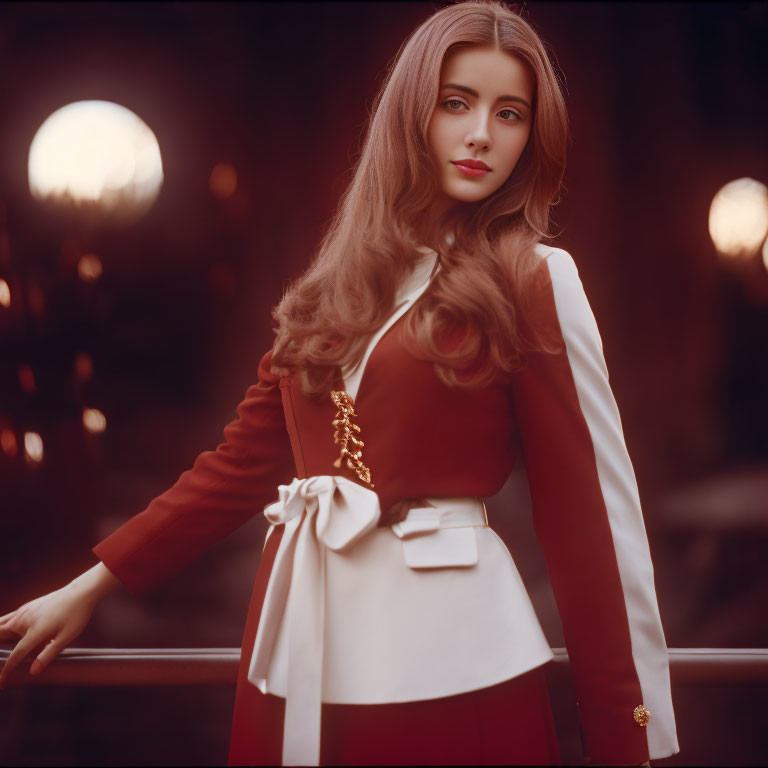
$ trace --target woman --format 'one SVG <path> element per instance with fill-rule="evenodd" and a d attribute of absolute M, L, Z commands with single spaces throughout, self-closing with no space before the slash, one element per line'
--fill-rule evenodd
<path fill-rule="evenodd" d="M 501 2 L 463 2 L 437 11 L 406 40 L 379 94 L 353 181 L 309 271 L 290 287 L 274 312 L 278 333 L 218 450 L 203 453 L 172 487 L 93 549 L 101 562 L 67 586 L 0 619 L 3 632 L 24 634 L 2 671 L 2 679 L 32 648 L 53 637 L 31 666 L 37 674 L 82 630 L 99 598 L 121 584 L 137 596 L 156 586 L 263 508 L 270 523 L 242 643 L 229 764 L 554 764 L 559 756 L 542 666 L 553 657 L 511 557 L 488 523 L 482 498 L 499 492 L 517 458 L 515 436 L 521 441 L 531 492 L 534 520 L 561 615 L 575 683 L 586 750 L 593 762 L 636 765 L 678 752 L 667 659 L 637 487 L 608 378 L 598 331 L 571 256 L 543 243 L 564 170 L 568 123 L 562 93 L 543 44 L 529 24 Z"/>

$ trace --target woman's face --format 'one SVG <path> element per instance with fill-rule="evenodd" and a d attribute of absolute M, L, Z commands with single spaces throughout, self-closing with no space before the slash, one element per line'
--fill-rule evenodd
<path fill-rule="evenodd" d="M 528 66 L 519 58 L 495 49 L 480 46 L 454 50 L 443 61 L 438 99 L 428 127 L 428 139 L 432 154 L 441 175 L 442 206 L 450 207 L 456 202 L 475 202 L 487 197 L 500 188 L 515 168 L 530 135 L 533 113 L 534 80 Z M 490 169 L 484 173 L 463 169 L 459 162 L 466 159 L 480 161 Z"/>

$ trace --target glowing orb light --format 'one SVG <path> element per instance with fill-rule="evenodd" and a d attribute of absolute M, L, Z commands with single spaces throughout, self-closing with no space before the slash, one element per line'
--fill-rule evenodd
<path fill-rule="evenodd" d="M 106 428 L 106 418 L 100 410 L 91 408 L 85 408 L 83 411 L 82 418 L 83 424 L 87 431 L 93 434 L 103 433 Z"/>
<path fill-rule="evenodd" d="M 120 105 L 109 101 L 89 100 L 71 103 L 55 111 L 40 126 L 31 144 L 28 161 L 28 175 L 31 194 L 38 200 L 107 218 L 134 221 L 146 212 L 154 203 L 163 182 L 163 170 L 158 142 L 152 131 L 135 113 Z"/>
<path fill-rule="evenodd" d="M 711 204 L 709 214 L 709 231 L 716 249 L 725 257 L 739 259 L 749 258 L 756 253 L 768 233 L 768 188 L 763 184 L 751 178 L 742 178 L 725 184 L 717 193 Z"/>
<path fill-rule="evenodd" d="M 8 283 L 4 279 L 0 279 L 0 305 L 6 307 L 10 307 L 11 303 L 11 298 L 10 287 Z"/>
<path fill-rule="evenodd" d="M 86 254 L 79 260 L 77 269 L 79 277 L 85 282 L 93 282 L 99 278 L 103 272 L 101 261 L 95 254 Z"/>
<path fill-rule="evenodd" d="M 32 463 L 39 463 L 42 461 L 44 452 L 43 447 L 43 442 L 41 436 L 35 432 L 25 432 L 24 437 L 25 456 L 28 461 Z"/>
<path fill-rule="evenodd" d="M 211 191 L 216 198 L 223 200 L 229 198 L 233 194 L 237 187 L 237 175 L 233 166 L 228 163 L 219 163 L 213 169 L 210 176 L 209 183 Z"/>
<path fill-rule="evenodd" d="M 768 270 L 768 237 L 763 244 L 762 253 L 762 259 L 764 267 Z"/>

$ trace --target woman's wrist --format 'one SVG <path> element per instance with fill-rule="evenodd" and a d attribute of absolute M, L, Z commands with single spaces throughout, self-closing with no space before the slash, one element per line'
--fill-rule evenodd
<path fill-rule="evenodd" d="M 102 598 L 113 592 L 122 584 L 101 561 L 70 582 L 67 586 L 95 603 L 99 602 Z"/>

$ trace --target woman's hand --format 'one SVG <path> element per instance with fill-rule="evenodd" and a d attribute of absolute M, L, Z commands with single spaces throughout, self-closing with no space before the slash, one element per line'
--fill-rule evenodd
<path fill-rule="evenodd" d="M 62 588 L 26 603 L 10 613 L 0 617 L 0 641 L 21 637 L 0 671 L 0 689 L 4 687 L 11 672 L 30 652 L 45 644 L 31 665 L 30 674 L 34 675 L 42 672 L 61 650 L 70 644 L 85 628 L 97 603 L 103 597 L 121 584 L 102 563 L 98 564 Z"/>

